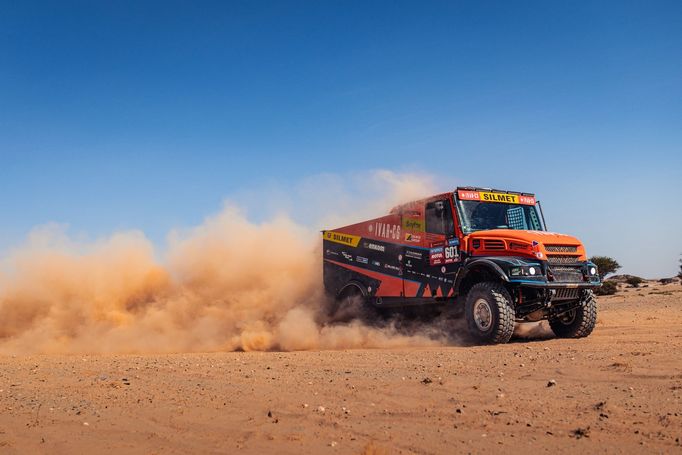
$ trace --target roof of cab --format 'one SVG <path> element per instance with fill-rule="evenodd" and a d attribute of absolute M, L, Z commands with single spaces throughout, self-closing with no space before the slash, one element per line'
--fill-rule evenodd
<path fill-rule="evenodd" d="M 535 193 L 519 192 L 515 191 L 503 190 L 491 188 L 475 187 L 457 187 L 456 190 L 473 191 L 479 191 L 499 193 L 512 194 L 516 194 L 526 196 L 535 196 Z"/>
<path fill-rule="evenodd" d="M 450 192 L 446 192 L 444 193 L 440 193 L 416 200 L 405 203 L 394 207 L 390 210 L 389 214 L 395 214 L 400 213 L 405 210 L 414 210 L 416 205 L 419 205 L 431 201 L 450 197 L 453 194 Z"/>
<path fill-rule="evenodd" d="M 395 206 L 389 212 L 389 214 L 395 214 L 400 213 L 405 210 L 414 210 L 416 205 L 430 201 L 449 197 L 453 193 L 449 192 L 441 193 Z M 469 191 L 479 191 L 510 194 L 516 194 L 526 196 L 535 196 L 534 193 L 521 192 L 480 187 L 464 186 L 462 187 L 456 187 L 455 193 L 460 190 Z"/>

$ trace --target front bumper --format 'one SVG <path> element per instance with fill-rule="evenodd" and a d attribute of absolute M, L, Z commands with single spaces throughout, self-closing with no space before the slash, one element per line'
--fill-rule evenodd
<path fill-rule="evenodd" d="M 524 287 L 540 289 L 594 289 L 600 287 L 601 283 L 598 273 L 591 275 L 591 269 L 597 270 L 593 263 L 587 261 L 571 264 L 550 264 L 546 261 L 537 261 L 515 257 L 513 258 L 495 258 L 494 260 L 504 274 L 504 279 L 510 284 Z M 537 271 L 532 275 L 527 273 L 532 266 Z"/>
<path fill-rule="evenodd" d="M 525 287 L 547 289 L 570 289 L 574 288 L 589 289 L 594 289 L 601 286 L 601 282 L 582 282 L 578 283 L 570 282 L 572 283 L 557 282 L 541 281 L 519 280 L 510 279 L 509 283 Z"/>

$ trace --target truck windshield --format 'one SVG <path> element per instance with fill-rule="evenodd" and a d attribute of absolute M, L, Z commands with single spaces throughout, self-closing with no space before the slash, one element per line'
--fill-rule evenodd
<path fill-rule="evenodd" d="M 537 209 L 534 205 L 528 205 L 488 202 L 465 200 L 457 200 L 457 208 L 463 233 L 466 234 L 477 231 L 495 229 L 534 230 L 544 230 L 541 223 Z"/>

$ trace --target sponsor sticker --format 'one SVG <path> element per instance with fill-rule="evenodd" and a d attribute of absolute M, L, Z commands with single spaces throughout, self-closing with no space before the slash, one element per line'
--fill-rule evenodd
<path fill-rule="evenodd" d="M 372 250 L 381 252 L 385 252 L 385 246 L 369 242 L 368 242 L 364 244 L 365 248 L 371 249 Z"/>
<path fill-rule="evenodd" d="M 460 200 L 476 200 L 474 201 L 480 200 L 480 193 L 476 191 L 471 191 L 459 190 L 458 192 L 458 196 Z"/>
<path fill-rule="evenodd" d="M 486 202 L 499 202 L 513 204 L 519 204 L 519 199 L 518 195 L 512 194 L 499 193 L 487 192 L 480 192 L 481 201 Z"/>
<path fill-rule="evenodd" d="M 363 257 L 359 256 L 356 256 L 356 260 L 358 263 L 367 264 L 368 264 L 368 258 Z"/>
<path fill-rule="evenodd" d="M 353 262 L 353 258 L 352 255 L 349 254 L 344 251 L 343 253 L 342 251 L 342 255 L 347 261 L 352 262 Z"/>
<path fill-rule="evenodd" d="M 429 254 L 429 259 L 430 265 L 434 266 L 435 265 L 440 265 L 444 263 L 445 256 L 444 253 L 444 248 L 442 247 L 437 247 L 439 248 L 434 248 L 430 249 Z"/>
<path fill-rule="evenodd" d="M 405 233 L 405 241 L 409 242 L 413 242 L 417 243 L 421 242 L 421 235 L 419 235 L 411 233 Z"/>
<path fill-rule="evenodd" d="M 399 240 L 401 233 L 401 226 L 389 223 L 375 222 L 374 227 L 374 236 L 381 237 L 393 240 Z"/>
<path fill-rule="evenodd" d="M 405 256 L 410 258 L 417 259 L 422 259 L 422 253 L 418 251 L 410 250 L 406 250 L 405 252 Z"/>
<path fill-rule="evenodd" d="M 536 201 L 535 197 L 533 196 L 493 192 L 476 191 L 458 190 L 458 196 L 460 200 L 469 200 L 485 202 L 492 202 L 514 204 L 535 205 Z"/>
<path fill-rule="evenodd" d="M 360 236 L 331 231 L 324 231 L 323 234 L 323 239 L 329 241 L 353 247 L 357 247 L 360 240 Z"/>
<path fill-rule="evenodd" d="M 424 230 L 424 221 L 420 219 L 418 219 L 404 218 L 402 223 L 403 229 L 408 230 L 415 231 L 419 231 L 423 232 Z"/>
<path fill-rule="evenodd" d="M 460 260 L 458 248 L 457 246 L 448 246 L 435 248 L 430 249 L 429 254 L 429 262 L 431 266 L 447 264 L 457 262 Z"/>

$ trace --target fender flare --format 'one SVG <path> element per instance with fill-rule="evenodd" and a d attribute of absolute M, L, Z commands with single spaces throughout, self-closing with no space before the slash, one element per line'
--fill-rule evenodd
<path fill-rule="evenodd" d="M 341 287 L 336 296 L 336 298 L 340 297 L 346 290 L 353 287 L 357 288 L 363 297 L 367 299 L 367 289 L 364 284 L 357 280 L 353 279 L 348 282 L 343 286 Z"/>
<path fill-rule="evenodd" d="M 474 259 L 467 263 L 462 267 L 457 275 L 454 286 L 458 294 L 462 282 L 470 273 L 476 269 L 483 269 L 498 277 L 502 282 L 508 283 L 509 279 L 504 270 L 495 262 L 489 259 L 483 258 L 479 259 Z"/>

